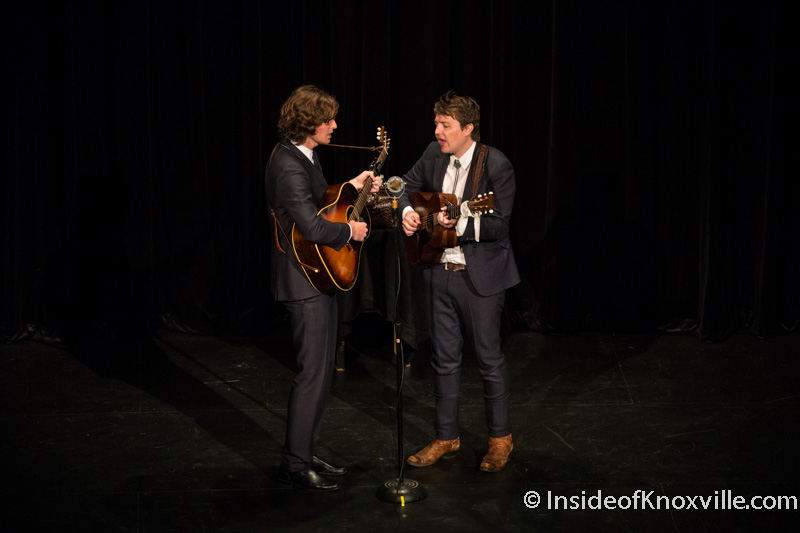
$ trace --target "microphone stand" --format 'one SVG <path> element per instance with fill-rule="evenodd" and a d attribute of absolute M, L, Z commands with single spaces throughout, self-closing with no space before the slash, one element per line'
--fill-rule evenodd
<path fill-rule="evenodd" d="M 380 500 L 391 503 L 409 503 L 424 500 L 427 496 L 427 490 L 418 482 L 411 479 L 404 479 L 404 468 L 402 390 L 405 363 L 404 362 L 403 346 L 400 336 L 399 307 L 400 291 L 402 276 L 400 258 L 400 242 L 398 238 L 399 223 L 397 195 L 393 194 L 391 189 L 389 189 L 392 199 L 393 221 L 393 229 L 397 259 L 397 287 L 394 332 L 394 353 L 396 365 L 397 385 L 397 423 L 398 445 L 398 478 L 387 481 L 378 489 L 376 495 Z M 401 181 L 401 186 L 405 185 Z M 403 194 L 401 189 L 399 194 Z"/>

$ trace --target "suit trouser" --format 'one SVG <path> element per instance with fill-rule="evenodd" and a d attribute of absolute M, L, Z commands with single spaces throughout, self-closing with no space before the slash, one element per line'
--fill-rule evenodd
<path fill-rule="evenodd" d="M 313 448 L 319 437 L 325 408 L 331 385 L 335 354 L 335 346 L 338 322 L 338 309 L 335 295 L 320 294 L 304 300 L 283 302 L 289 316 L 296 356 L 296 373 L 293 379 L 288 405 L 286 438 L 281 468 L 286 471 L 300 471 L 309 468 L 313 454 Z"/>
<path fill-rule="evenodd" d="M 510 395 L 508 374 L 504 355 L 501 350 L 500 323 L 505 297 L 505 291 L 489 296 L 481 296 L 475 291 L 465 271 L 454 272 L 435 266 L 425 270 L 425 278 L 429 287 L 431 319 L 432 363 L 435 373 L 436 420 L 435 425 L 436 437 L 441 440 L 450 440 L 459 436 L 459 406 L 463 340 L 468 340 L 474 347 L 483 381 L 483 391 L 487 426 L 490 437 L 503 437 L 511 433 L 509 414 Z"/>

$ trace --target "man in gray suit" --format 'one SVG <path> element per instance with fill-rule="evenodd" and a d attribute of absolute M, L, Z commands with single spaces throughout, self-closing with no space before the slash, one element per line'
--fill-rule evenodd
<path fill-rule="evenodd" d="M 282 142 L 275 147 L 267 167 L 265 180 L 267 201 L 274 215 L 271 267 L 271 284 L 274 297 L 283 304 L 289 316 L 296 356 L 296 370 L 288 404 L 286 437 L 283 456 L 277 479 L 287 485 L 307 490 L 330 491 L 340 488 L 340 484 L 329 481 L 319 474 L 336 476 L 345 474 L 345 469 L 332 466 L 314 455 L 313 448 L 319 436 L 332 378 L 338 317 L 336 294 L 322 294 L 315 289 L 299 264 L 290 242 L 292 226 L 309 242 L 340 249 L 351 240 L 363 241 L 368 235 L 367 223 L 360 221 L 332 222 L 319 215 L 319 205 L 328 187 L 314 150 L 317 146 L 330 144 L 333 131 L 338 127 L 335 120 L 339 104 L 333 96 L 315 86 L 307 85 L 296 88 L 282 106 L 278 126 Z M 368 176 L 373 177 L 373 193 L 378 190 L 382 180 L 371 172 L 363 172 L 349 182 L 360 190 Z"/>
<path fill-rule="evenodd" d="M 489 441 L 488 450 L 479 467 L 481 471 L 496 472 L 505 467 L 513 447 L 509 415 L 509 379 L 504 356 L 501 350 L 500 325 L 506 290 L 520 281 L 508 235 L 509 224 L 515 195 L 515 176 L 511 163 L 499 150 L 480 144 L 480 108 L 475 100 L 449 91 L 434 106 L 436 141 L 431 143 L 410 171 L 404 175 L 407 193 L 422 191 L 454 194 L 461 205 L 459 218 L 450 219 L 444 210 L 437 215 L 439 224 L 446 228 L 454 228 L 458 237 L 455 246 L 444 249 L 440 262 L 425 269 L 424 278 L 430 297 L 432 363 L 435 373 L 435 395 L 436 399 L 435 438 L 424 448 L 407 459 L 407 464 L 417 467 L 430 466 L 440 459 L 454 457 L 460 448 L 458 416 L 462 347 L 465 338 L 474 347 L 484 385 L 484 399 Z M 420 229 L 420 218 L 405 193 L 399 200 L 405 234 L 410 236 Z M 492 191 L 494 200 L 494 212 L 482 214 L 470 212 L 468 201 L 476 196 Z"/>

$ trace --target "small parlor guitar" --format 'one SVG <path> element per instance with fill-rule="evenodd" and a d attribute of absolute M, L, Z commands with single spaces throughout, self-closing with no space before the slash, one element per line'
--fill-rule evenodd
<path fill-rule="evenodd" d="M 456 246 L 457 242 L 457 235 L 455 228 L 445 228 L 438 223 L 437 215 L 442 207 L 446 207 L 447 217 L 454 220 L 461 215 L 461 205 L 457 203 L 457 197 L 451 194 L 427 192 L 416 192 L 409 195 L 409 200 L 412 206 L 419 215 L 421 223 L 420 227 L 414 234 L 405 238 L 406 255 L 410 264 L 433 264 L 439 262 L 445 248 Z M 469 210 L 475 214 L 491 213 L 494 208 L 494 194 L 490 192 L 468 201 Z"/>
<path fill-rule="evenodd" d="M 338 250 L 328 246 L 316 244 L 306 240 L 295 225 L 291 231 L 292 245 L 297 258 L 304 272 L 314 288 L 321 293 L 330 294 L 338 290 L 349 291 L 354 285 L 358 275 L 362 242 L 351 241 Z M 329 186 L 320 204 L 318 215 L 329 221 L 344 223 L 360 220 L 364 210 L 369 236 L 370 224 L 369 214 L 364 208 L 371 196 L 372 178 L 367 177 L 360 192 L 349 182 Z M 382 125 L 378 130 L 379 154 L 368 169 L 378 175 L 388 154 L 389 139 L 387 138 L 385 129 Z"/>

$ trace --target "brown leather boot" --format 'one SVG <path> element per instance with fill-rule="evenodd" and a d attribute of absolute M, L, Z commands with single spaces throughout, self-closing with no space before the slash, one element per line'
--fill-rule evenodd
<path fill-rule="evenodd" d="M 457 456 L 460 446 L 460 438 L 450 440 L 443 440 L 435 439 L 423 449 L 407 459 L 407 464 L 416 467 L 423 467 L 432 465 L 442 458 L 448 459 Z"/>
<path fill-rule="evenodd" d="M 489 437 L 489 449 L 487 453 L 484 457 L 480 465 L 479 470 L 486 472 L 496 472 L 502 470 L 505 466 L 508 460 L 510 454 L 513 449 L 512 435 L 510 434 L 504 437 L 497 438 Z"/>

